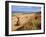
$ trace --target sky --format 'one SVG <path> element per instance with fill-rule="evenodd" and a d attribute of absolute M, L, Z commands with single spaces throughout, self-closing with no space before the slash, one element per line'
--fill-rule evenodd
<path fill-rule="evenodd" d="M 41 11 L 41 7 L 31 6 L 18 6 L 12 5 L 12 12 L 20 11 L 27 12 L 37 12 Z"/>

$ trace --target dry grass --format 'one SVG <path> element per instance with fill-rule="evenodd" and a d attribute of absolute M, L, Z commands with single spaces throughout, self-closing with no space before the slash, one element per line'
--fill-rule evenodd
<path fill-rule="evenodd" d="M 23 30 L 36 30 L 41 29 L 41 15 L 37 14 L 17 14 L 14 16 L 12 16 L 12 31 L 16 31 Z"/>

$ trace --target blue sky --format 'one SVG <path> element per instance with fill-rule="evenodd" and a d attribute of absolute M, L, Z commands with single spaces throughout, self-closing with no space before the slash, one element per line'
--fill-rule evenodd
<path fill-rule="evenodd" d="M 37 12 L 41 11 L 41 7 L 31 6 L 17 6 L 13 5 L 12 7 L 12 11 L 18 11 L 29 12 Z"/>

